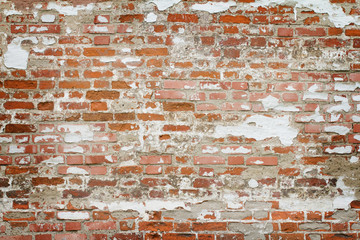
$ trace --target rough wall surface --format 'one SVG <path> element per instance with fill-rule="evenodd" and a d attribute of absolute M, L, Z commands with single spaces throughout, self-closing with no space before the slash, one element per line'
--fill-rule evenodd
<path fill-rule="evenodd" d="M 188 0 L 112 1 L 15 1 L 0 2 L 0 106 L 1 110 L 0 201 L 0 240 L 125 239 L 207 240 L 254 239 L 360 239 L 360 176 L 359 172 L 360 114 L 360 3 L 356 0 L 263 0 L 209 1 Z"/>

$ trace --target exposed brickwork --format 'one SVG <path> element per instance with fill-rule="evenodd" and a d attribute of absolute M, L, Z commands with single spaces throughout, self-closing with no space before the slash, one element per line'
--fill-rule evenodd
<path fill-rule="evenodd" d="M 161 0 L 145 1 L 78 1 L 38 2 L 27 1 L 0 2 L 0 229 L 0 240 L 106 240 L 148 240 L 153 239 L 176 240 L 284 239 L 295 240 L 360 239 L 360 112 L 360 29 L 359 25 L 360 3 L 356 0 L 289 1 L 239 0 L 233 1 Z"/>

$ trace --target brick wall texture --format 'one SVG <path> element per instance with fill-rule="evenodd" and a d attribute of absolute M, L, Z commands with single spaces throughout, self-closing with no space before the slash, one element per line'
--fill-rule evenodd
<path fill-rule="evenodd" d="M 36 1 L 2 0 L 0 7 L 0 240 L 255 240 L 295 240 L 360 239 L 360 0 L 248 0 L 221 1 L 193 0 L 88 0 Z"/>

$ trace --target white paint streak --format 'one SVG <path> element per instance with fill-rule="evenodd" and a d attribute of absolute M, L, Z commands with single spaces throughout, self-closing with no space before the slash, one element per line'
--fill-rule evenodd
<path fill-rule="evenodd" d="M 235 6 L 236 6 L 236 3 L 234 1 L 230 1 L 228 2 L 208 2 L 204 4 L 194 4 L 191 8 L 191 9 L 201 11 L 205 11 L 211 13 L 217 13 L 225 11 L 229 9 L 230 7 Z"/>
<path fill-rule="evenodd" d="M 269 117 L 261 115 L 254 115 L 246 119 L 244 123 L 237 126 L 222 126 L 220 125 L 215 127 L 214 137 L 218 138 L 222 137 L 226 137 L 227 135 L 240 136 L 244 136 L 248 138 L 253 138 L 257 140 L 263 140 L 269 138 L 278 137 L 281 143 L 287 146 L 291 145 L 293 143 L 293 139 L 297 136 L 298 130 L 289 126 L 290 122 L 290 116 Z"/>

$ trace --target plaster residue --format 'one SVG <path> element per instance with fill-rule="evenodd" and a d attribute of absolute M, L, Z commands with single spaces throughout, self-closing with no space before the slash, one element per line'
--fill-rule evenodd
<path fill-rule="evenodd" d="M 320 0 L 316 1 L 310 0 L 259 0 L 251 4 L 252 6 L 257 7 L 261 6 L 284 5 L 294 5 L 295 11 L 295 20 L 296 18 L 296 8 L 305 8 L 310 9 L 317 13 L 327 14 L 330 21 L 337 27 L 342 28 L 352 23 L 360 25 L 359 17 L 347 15 L 343 10 L 341 6 L 336 4 L 331 4 L 329 0 Z"/>
<path fill-rule="evenodd" d="M 338 125 L 334 125 L 332 126 L 326 126 L 324 129 L 325 132 L 334 132 L 340 135 L 346 135 L 350 130 L 349 128 L 344 126 Z"/>
<path fill-rule="evenodd" d="M 344 178 L 345 177 L 340 177 L 337 182 L 336 187 L 339 189 L 341 189 L 342 195 L 337 197 L 333 200 L 333 207 L 336 209 L 343 209 L 348 210 L 350 207 L 350 203 L 357 198 L 355 198 L 355 192 L 349 187 L 345 185 L 343 180 Z"/>
<path fill-rule="evenodd" d="M 153 23 L 151 22 L 156 22 L 157 18 L 157 15 L 152 12 L 148 14 L 147 14 L 145 18 L 145 21 L 148 22 Z"/>
<path fill-rule="evenodd" d="M 336 82 L 338 83 L 335 83 L 334 89 L 337 91 L 354 91 L 358 88 L 360 88 L 360 82 L 352 83 L 342 83 Z"/>
<path fill-rule="evenodd" d="M 300 111 L 299 109 L 294 106 L 287 106 L 281 103 L 279 99 L 274 97 L 270 95 L 263 99 L 261 99 L 261 101 L 263 106 L 266 111 L 267 111 L 270 109 L 281 111 L 289 111 L 293 112 Z"/>
<path fill-rule="evenodd" d="M 24 49 L 21 45 L 21 43 L 25 40 L 30 40 L 32 43 L 37 44 L 38 42 L 37 38 L 33 37 L 29 37 L 21 38 L 23 37 L 18 37 L 14 39 L 13 39 L 11 43 L 7 46 L 7 51 L 4 55 L 4 65 L 8 68 L 23 69 L 27 69 L 27 65 L 29 56 L 29 50 Z"/>
<path fill-rule="evenodd" d="M 194 10 L 202 11 L 206 11 L 210 13 L 216 13 L 225 11 L 229 9 L 230 7 L 235 6 L 236 6 L 236 3 L 234 1 L 230 1 L 228 2 L 208 2 L 204 4 L 194 4 L 191 8 Z"/>
<path fill-rule="evenodd" d="M 89 11 L 93 10 L 94 6 L 93 2 L 87 5 L 80 5 L 74 6 L 68 5 L 64 5 L 64 3 L 49 2 L 47 6 L 47 10 L 54 10 L 58 12 L 67 16 L 73 16 L 78 15 L 78 11 L 83 10 Z M 41 5 L 40 6 L 41 8 Z"/>
<path fill-rule="evenodd" d="M 228 135 L 239 136 L 243 136 L 249 138 L 253 138 L 257 140 L 264 140 L 268 138 L 272 138 L 277 137 L 283 145 L 289 146 L 293 143 L 293 139 L 298 135 L 298 130 L 290 126 L 290 116 L 285 116 L 271 117 L 260 115 L 254 115 L 247 118 L 244 123 L 236 126 L 222 126 L 220 125 L 215 127 L 214 137 L 218 138 L 225 137 Z"/>
<path fill-rule="evenodd" d="M 351 107 L 348 102 L 348 99 L 345 97 L 339 96 L 335 96 L 334 98 L 335 102 L 341 102 L 341 104 L 330 107 L 330 108 L 326 111 L 330 113 L 334 112 L 338 112 L 343 111 L 348 112 L 351 108 Z"/>
<path fill-rule="evenodd" d="M 147 200 L 149 201 L 141 202 L 118 201 L 112 201 L 114 202 L 107 203 L 100 201 L 92 201 L 89 206 L 95 207 L 101 210 L 107 210 L 111 212 L 118 211 L 126 211 L 130 210 L 137 211 L 141 216 L 146 218 L 147 216 L 146 212 L 148 211 L 171 210 L 180 209 L 191 210 L 184 201 L 173 201 L 153 200 Z"/>
<path fill-rule="evenodd" d="M 173 6 L 181 1 L 182 0 L 150 0 L 149 3 L 154 3 L 157 7 L 159 11 L 163 11 Z"/>
<path fill-rule="evenodd" d="M 328 99 L 328 94 L 326 93 L 321 92 L 317 92 L 318 88 L 319 89 L 318 85 L 315 84 L 310 87 L 309 87 L 308 91 L 305 92 L 303 96 L 303 100 L 309 99 L 313 99 L 326 100 Z"/>
<path fill-rule="evenodd" d="M 319 107 L 317 107 L 314 114 L 307 116 L 305 116 L 301 117 L 301 121 L 306 122 L 314 121 L 317 122 L 325 122 L 324 116 L 319 113 Z"/>

